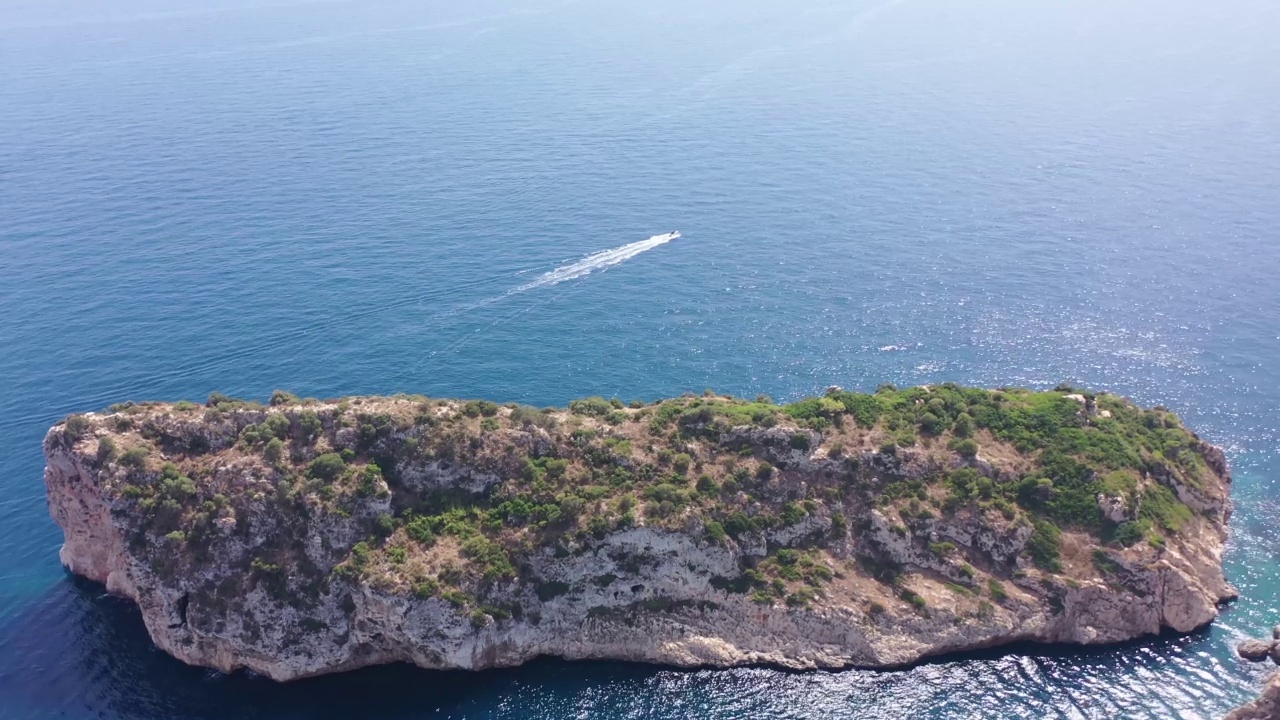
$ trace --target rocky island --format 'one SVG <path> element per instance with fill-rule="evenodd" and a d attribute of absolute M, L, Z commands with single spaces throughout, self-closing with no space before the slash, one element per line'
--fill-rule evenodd
<path fill-rule="evenodd" d="M 407 396 L 310 400 L 278 391 L 267 405 L 214 394 L 206 403 L 123 403 L 103 412 L 73 415 L 50 430 L 44 443 L 48 505 L 66 535 L 60 558 L 67 568 L 137 602 L 153 642 L 184 662 L 230 672 L 244 667 L 281 681 L 401 660 L 431 669 L 512 666 L 541 655 L 640 661 L 686 666 L 765 664 L 795 669 L 904 666 L 930 656 L 1021 641 L 1091 644 L 1123 641 L 1171 628 L 1185 633 L 1213 620 L 1220 602 L 1235 596 L 1221 569 L 1231 478 L 1223 455 L 1164 408 L 1144 409 L 1121 397 L 1075 390 L 973 389 L 948 384 L 861 394 L 832 388 L 823 396 L 785 405 L 706 393 L 648 403 L 589 398 L 560 409 Z"/>

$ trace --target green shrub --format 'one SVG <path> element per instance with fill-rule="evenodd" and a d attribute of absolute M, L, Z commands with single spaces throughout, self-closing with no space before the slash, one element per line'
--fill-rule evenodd
<path fill-rule="evenodd" d="M 548 430 L 553 430 L 557 424 L 554 417 L 536 408 L 522 404 L 511 411 L 510 419 L 512 423 L 518 426 L 533 426 Z"/>
<path fill-rule="evenodd" d="M 425 579 L 413 584 L 412 591 L 415 596 L 420 599 L 428 599 L 435 596 L 439 591 L 439 583 L 433 579 Z"/>
<path fill-rule="evenodd" d="M 801 520 L 808 514 L 802 506 L 794 502 L 785 504 L 780 514 L 780 518 L 784 526 L 788 526 L 793 525 Z"/>
<path fill-rule="evenodd" d="M 816 593 L 811 589 L 802 587 L 787 596 L 785 600 L 786 604 L 790 607 L 806 607 L 816 598 Z"/>
<path fill-rule="evenodd" d="M 837 512 L 833 512 L 831 516 L 831 526 L 830 530 L 833 535 L 838 538 L 842 538 L 848 533 L 848 522 L 845 516 L 841 513 Z"/>
<path fill-rule="evenodd" d="M 397 523 L 394 517 L 386 512 L 378 516 L 375 525 L 375 530 L 378 536 L 383 538 L 388 537 L 393 534 L 397 527 Z"/>
<path fill-rule="evenodd" d="M 1108 495 L 1131 500 L 1137 490 L 1137 478 L 1129 472 L 1121 471 L 1113 471 L 1108 473 L 1098 481 L 1098 492 Z"/>
<path fill-rule="evenodd" d="M 441 593 L 440 597 L 448 602 L 455 607 L 459 608 L 463 608 L 470 602 L 470 598 L 463 592 L 457 589 L 450 589 Z"/>
<path fill-rule="evenodd" d="M 602 397 L 595 396 L 569 402 L 569 411 L 574 414 L 603 418 L 609 415 L 614 409 L 613 405 Z"/>
<path fill-rule="evenodd" d="M 289 418 L 282 413 L 272 413 L 264 419 L 262 426 L 266 436 L 283 439 L 288 436 L 291 424 Z"/>
<path fill-rule="evenodd" d="M 271 395 L 269 402 L 271 406 L 291 405 L 299 401 L 298 395 L 277 389 Z"/>
<path fill-rule="evenodd" d="M 483 609 L 474 609 L 469 616 L 471 626 L 476 629 L 480 629 L 489 624 L 490 618 L 488 614 Z"/>
<path fill-rule="evenodd" d="M 1127 547 L 1132 546 L 1141 540 L 1147 534 L 1142 523 L 1135 521 L 1127 521 L 1119 524 L 1115 527 L 1112 533 L 1112 540 L 1122 546 Z"/>
<path fill-rule="evenodd" d="M 483 536 L 478 535 L 464 541 L 462 548 L 463 555 L 475 561 L 479 567 L 484 578 L 488 580 L 494 580 L 514 577 L 516 573 L 508 555 L 501 545 Z"/>
<path fill-rule="evenodd" d="M 236 401 L 226 394 L 215 391 L 210 394 L 206 402 L 206 406 L 212 408 L 224 403 L 232 403 Z"/>
<path fill-rule="evenodd" d="M 600 515 L 596 515 L 591 517 L 587 524 L 587 531 L 597 538 L 603 538 L 609 533 L 610 525 L 608 519 Z"/>
<path fill-rule="evenodd" d="M 934 436 L 938 435 L 945 430 L 946 426 L 945 421 L 931 412 L 925 412 L 921 417 L 919 422 L 921 430 L 928 435 Z"/>
<path fill-rule="evenodd" d="M 367 542 L 362 541 L 356 543 L 352 548 L 350 555 L 350 561 L 352 565 L 358 568 L 362 568 L 368 563 L 370 556 L 370 548 Z"/>
<path fill-rule="evenodd" d="M 988 588 L 991 598 L 997 602 L 1001 602 L 1007 599 L 1008 595 L 1007 591 L 1001 582 L 994 578 L 990 578 L 988 581 Z"/>
<path fill-rule="evenodd" d="M 273 438 L 268 441 L 263 450 L 263 456 L 268 462 L 274 464 L 279 462 L 283 457 L 285 447 L 283 441 L 278 438 Z"/>
<path fill-rule="evenodd" d="M 518 616 L 523 614 L 519 603 L 514 603 L 508 606 L 495 606 L 489 605 L 482 608 L 490 617 L 497 621 L 504 621 L 512 618 L 514 614 Z"/>
<path fill-rule="evenodd" d="M 327 482 L 331 482 L 341 476 L 346 469 L 347 465 L 340 455 L 333 453 L 325 453 L 312 460 L 308 466 L 307 473 L 309 477 Z"/>
<path fill-rule="evenodd" d="M 946 557 L 954 554 L 957 550 L 957 546 L 953 543 L 946 541 L 940 542 L 930 543 L 929 548 L 932 553 L 939 557 Z"/>
<path fill-rule="evenodd" d="M 493 417 L 498 413 L 499 407 L 496 403 L 480 400 L 467 401 L 462 408 L 463 414 L 469 417 Z"/>
<path fill-rule="evenodd" d="M 973 459 L 977 456 L 979 449 L 978 445 L 972 438 L 964 438 L 952 442 L 950 446 L 953 451 L 967 459 Z"/>
<path fill-rule="evenodd" d="M 1192 511 L 1178 499 L 1170 489 L 1162 485 L 1156 484 L 1150 484 L 1143 491 L 1141 504 L 1139 510 L 1140 516 L 1150 520 L 1169 532 L 1179 532 L 1192 518 Z"/>
<path fill-rule="evenodd" d="M 579 517 L 585 509 L 586 505 L 585 501 L 581 498 L 575 495 L 565 495 L 559 501 L 558 507 L 562 518 L 571 521 Z"/>
<path fill-rule="evenodd" d="M 690 455 L 686 453 L 677 453 L 672 460 L 673 468 L 679 473 L 683 474 L 687 472 L 692 463 L 692 459 Z"/>
<path fill-rule="evenodd" d="M 96 455 L 97 459 L 100 463 L 106 463 L 114 461 L 118 455 L 118 450 L 116 444 L 112 438 L 107 435 L 99 439 Z"/>
<path fill-rule="evenodd" d="M 645 498 L 659 502 L 667 501 L 679 506 L 688 503 L 690 498 L 687 489 L 670 483 L 661 483 L 657 485 L 649 487 L 645 492 Z"/>
<path fill-rule="evenodd" d="M 427 517 L 415 517 L 406 524 L 406 531 L 410 538 L 424 546 L 429 546 L 435 541 L 435 537 L 432 527 L 431 519 Z"/>
<path fill-rule="evenodd" d="M 727 537 L 727 532 L 722 524 L 713 520 L 709 520 L 704 523 L 704 531 L 706 535 L 711 541 L 719 543 L 724 541 Z"/>
<path fill-rule="evenodd" d="M 137 446 L 124 452 L 120 458 L 120 464 L 132 469 L 141 470 L 145 468 L 148 459 L 150 455 L 150 449 L 145 446 Z"/>
<path fill-rule="evenodd" d="M 315 441 L 320 435 L 323 429 L 323 424 L 319 416 L 313 411 L 308 410 L 297 414 L 298 437 L 304 444 L 309 445 Z"/>
<path fill-rule="evenodd" d="M 92 423 L 85 415 L 69 415 L 64 422 L 64 435 L 70 440 L 77 440 L 90 430 Z"/>
<path fill-rule="evenodd" d="M 1060 572 L 1061 532 L 1056 526 L 1046 520 L 1036 519 L 1034 523 L 1034 530 L 1027 543 L 1026 550 L 1037 566 L 1049 572 Z"/>

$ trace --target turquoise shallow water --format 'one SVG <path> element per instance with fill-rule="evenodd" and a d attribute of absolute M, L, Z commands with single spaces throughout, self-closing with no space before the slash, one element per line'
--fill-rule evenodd
<path fill-rule="evenodd" d="M 1232 659 L 1231 644 L 1280 620 L 1280 365 L 1280 51 L 1280 7 L 1267 0 L 1018 2 L 1014 0 L 847 2 L 482 0 L 478 2 L 198 0 L 0 1 L 0 717 L 8 719 L 566 718 L 1215 717 L 1252 694 L 1263 671 Z M 543 661 L 516 670 L 466 674 L 384 668 L 283 686 L 184 667 L 152 648 L 133 609 L 62 573 L 55 556 L 61 537 L 45 512 L 39 444 L 46 427 L 64 414 L 129 399 L 202 399 L 212 390 L 263 398 L 278 386 L 311 396 L 406 391 L 550 404 L 589 394 L 650 398 L 705 388 L 788 400 L 835 383 L 854 389 L 950 380 L 981 385 L 1083 383 L 1174 408 L 1204 435 L 1228 448 L 1237 476 L 1228 572 L 1243 594 L 1207 632 L 1084 651 L 1026 647 L 935 662 L 908 671 L 787 674 L 766 669 L 682 672 L 626 664 Z M 677 227 L 684 237 L 554 284 L 542 274 Z"/>

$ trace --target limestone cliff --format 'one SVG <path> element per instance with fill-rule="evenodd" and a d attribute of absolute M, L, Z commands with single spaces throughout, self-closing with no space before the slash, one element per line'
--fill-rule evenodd
<path fill-rule="evenodd" d="M 1205 625 L 1234 591 L 1223 578 L 1220 559 L 1230 507 L 1228 470 L 1222 454 L 1163 409 L 1144 410 L 1118 397 L 1077 392 L 988 391 L 945 385 L 861 394 L 840 391 L 785 406 L 704 394 L 647 404 L 587 399 L 560 410 L 399 396 L 317 401 L 276 393 L 270 406 L 213 395 L 207 404 L 129 403 L 68 419 L 51 429 L 44 443 L 49 505 L 64 534 L 63 565 L 137 602 L 155 644 L 185 662 L 228 671 L 246 667 L 280 681 L 399 660 L 434 669 L 510 666 L 541 655 L 717 666 L 764 663 L 791 668 L 898 667 L 928 656 L 1019 641 L 1101 643 Z"/>

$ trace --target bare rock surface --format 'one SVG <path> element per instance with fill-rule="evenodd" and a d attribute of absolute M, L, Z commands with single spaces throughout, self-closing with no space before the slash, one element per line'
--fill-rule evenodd
<path fill-rule="evenodd" d="M 1237 652 L 1239 656 L 1247 660 L 1258 662 L 1268 659 L 1276 644 L 1275 640 L 1268 640 L 1248 639 L 1238 644 L 1237 648 Z"/>

